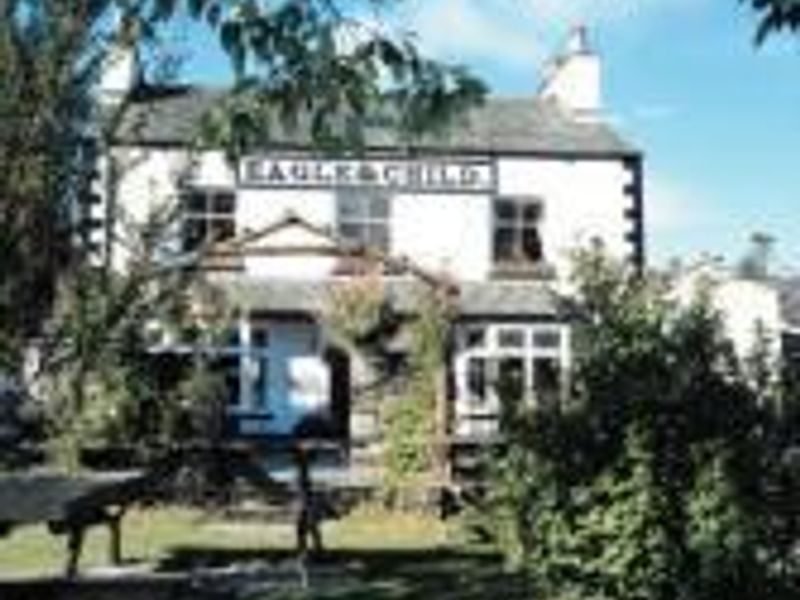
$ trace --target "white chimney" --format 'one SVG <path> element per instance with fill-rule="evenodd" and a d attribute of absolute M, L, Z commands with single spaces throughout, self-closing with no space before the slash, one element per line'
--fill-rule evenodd
<path fill-rule="evenodd" d="M 542 85 L 539 95 L 542 99 L 555 100 L 577 120 L 598 120 L 602 106 L 601 95 L 601 65 L 599 56 L 591 50 L 588 42 L 587 29 L 583 26 L 578 26 L 571 31 L 563 52 L 551 59 L 546 66 Z"/>
<path fill-rule="evenodd" d="M 137 52 L 134 44 L 123 41 L 119 41 L 113 44 L 103 62 L 101 68 L 98 86 L 100 104 L 109 105 L 121 103 L 135 87 L 139 74 L 139 66 Z"/>
<path fill-rule="evenodd" d="M 137 85 L 140 74 L 137 44 L 139 29 L 136 21 L 126 18 L 121 8 L 115 8 L 113 14 L 112 31 L 114 31 L 113 39 L 109 42 L 108 50 L 101 63 L 98 84 L 98 99 L 100 104 L 108 106 L 122 103 Z"/>

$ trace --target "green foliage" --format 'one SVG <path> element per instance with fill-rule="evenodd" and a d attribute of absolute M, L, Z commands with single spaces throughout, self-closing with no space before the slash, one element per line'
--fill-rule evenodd
<path fill-rule="evenodd" d="M 122 42 L 142 50 L 146 66 L 156 71 L 162 66 L 146 59 L 163 54 L 152 50 L 169 38 L 163 35 L 184 16 L 198 21 L 216 33 L 238 77 L 229 98 L 208 116 L 204 131 L 197 133 L 203 143 L 226 148 L 232 157 L 269 141 L 271 129 L 279 126 L 308 128 L 320 144 L 338 152 L 359 149 L 362 129 L 380 114 L 381 124 L 414 135 L 444 130 L 463 110 L 481 101 L 485 91 L 483 85 L 462 67 L 437 63 L 421 56 L 410 36 L 393 36 L 363 22 L 364 9 L 376 10 L 394 3 L 389 1 L 290 0 L 278 3 L 253 0 L 145 0 L 134 2 L 115 0 L 5 0 L 0 3 L 0 207 L 0 251 L 4 258 L 0 267 L 0 366 L 20 367 L 20 349 L 49 316 L 60 271 L 83 258 L 70 241 L 76 237 L 69 204 L 85 190 L 95 164 L 86 146 L 86 131 L 97 131 L 98 116 L 91 89 L 113 43 Z M 101 139 L 112 135 L 118 119 L 104 113 Z"/>
<path fill-rule="evenodd" d="M 796 32 L 800 29 L 800 1 L 796 0 L 741 0 L 752 7 L 758 16 L 758 23 L 755 38 L 757 44 L 762 44 L 766 39 L 775 34 L 783 31 Z"/>
<path fill-rule="evenodd" d="M 451 317 L 447 298 L 439 296 L 439 290 L 426 292 L 419 300 L 417 313 L 411 317 L 396 315 L 389 304 L 380 274 L 373 272 L 334 291 L 323 313 L 323 318 L 329 330 L 343 345 L 363 354 L 376 364 L 386 351 L 385 343 L 400 331 L 408 331 L 411 344 L 407 361 L 403 394 L 399 397 L 381 397 L 380 416 L 382 439 L 382 468 L 386 495 L 391 498 L 404 488 L 427 482 L 440 464 L 439 449 L 444 446 L 437 438 L 442 396 L 442 373 L 449 336 Z"/>
<path fill-rule="evenodd" d="M 345 343 L 363 347 L 382 335 L 392 317 L 387 301 L 385 288 L 380 274 L 374 272 L 355 279 L 344 286 L 339 286 L 332 291 L 323 312 L 322 318 L 332 333 Z"/>
<path fill-rule="evenodd" d="M 669 576 L 668 542 L 664 529 L 659 522 L 658 505 L 647 443 L 640 431 L 631 430 L 618 461 L 598 473 L 591 487 L 571 491 L 579 497 L 571 500 L 571 513 L 558 507 L 546 512 L 534 522 L 534 541 L 530 557 L 531 567 L 541 588 L 548 594 L 561 594 L 568 597 L 636 598 L 643 599 L 658 597 Z"/>
<path fill-rule="evenodd" d="M 170 358 L 151 353 L 155 332 L 163 330 L 182 331 L 192 324 L 200 331 L 203 337 L 193 340 L 199 352 L 212 345 L 217 331 L 199 322 L 188 299 L 205 298 L 207 312 L 214 308 L 214 296 L 208 293 L 201 278 L 194 271 L 160 264 L 155 258 L 174 229 L 174 215 L 157 211 L 145 225 L 131 228 L 126 237 L 126 246 L 130 253 L 125 272 L 80 264 L 63 273 L 55 295 L 53 312 L 37 342 L 39 363 L 32 391 L 43 412 L 47 439 L 53 461 L 70 470 L 79 468 L 82 449 L 112 446 L 128 447 L 141 458 L 146 457 L 151 446 L 163 446 L 181 440 L 179 428 L 187 429 L 187 397 L 197 400 L 190 410 L 202 412 L 211 404 L 205 400 L 210 390 L 218 390 L 206 360 L 189 356 L 165 378 Z M 214 320 L 218 328 L 225 328 L 228 316 L 219 312 Z"/>
<path fill-rule="evenodd" d="M 118 115 L 99 115 L 92 89 L 113 44 L 121 42 L 146 52 L 181 14 L 200 21 L 217 33 L 236 73 L 236 87 L 217 112 L 209 116 L 203 141 L 225 147 L 232 156 L 267 141 L 273 125 L 308 127 L 320 143 L 336 150 L 356 150 L 368 118 L 381 113 L 384 123 L 413 135 L 442 128 L 461 110 L 481 100 L 484 86 L 461 67 L 438 64 L 421 56 L 410 39 L 388 36 L 359 22 L 360 8 L 352 3 L 326 0 L 271 2 L 252 0 L 145 0 L 137 3 L 112 0 L 7 0 L 0 2 L 0 254 L 0 368 L 20 372 L 22 352 L 31 337 L 44 337 L 47 355 L 43 386 L 50 394 L 47 410 L 50 435 L 60 449 L 54 453 L 75 468 L 78 447 L 90 442 L 137 438 L 129 424 L 153 419 L 139 411 L 156 403 L 149 381 L 150 369 L 143 357 L 145 324 L 162 305 L 173 306 L 166 293 L 177 288 L 155 281 L 155 265 L 143 262 L 124 275 L 94 274 L 86 262 L 85 248 L 73 243 L 87 233 L 74 222 L 74 201 L 85 193 L 94 176 L 96 147 L 87 146 L 86 131 L 96 133 L 100 152 L 112 138 Z M 347 335 L 363 338 L 383 317 L 383 308 L 374 303 L 355 316 L 345 309 Z M 372 1 L 364 3 L 374 9 L 384 2 Z"/>
<path fill-rule="evenodd" d="M 646 276 L 637 278 L 597 253 L 589 253 L 577 265 L 580 312 L 584 318 L 578 330 L 572 397 L 562 408 L 510 411 L 504 426 L 505 443 L 494 458 L 486 504 L 488 523 L 511 565 L 526 567 L 543 593 L 550 596 L 639 599 L 687 597 L 757 598 L 792 591 L 800 574 L 791 549 L 797 541 L 797 511 L 791 508 L 800 489 L 787 464 L 787 450 L 797 441 L 771 399 L 776 386 L 761 386 L 745 373 L 721 334 L 719 320 L 702 298 L 686 309 L 665 302 L 661 282 Z"/>
<path fill-rule="evenodd" d="M 396 36 L 362 22 L 359 16 L 365 8 L 374 9 L 382 3 L 369 0 L 358 2 L 339 2 L 335 0 L 293 0 L 275 3 L 246 0 L 199 0 L 193 10 L 195 18 L 204 18 L 217 33 L 236 74 L 236 86 L 228 100 L 207 117 L 201 142 L 224 145 L 231 156 L 237 156 L 251 148 L 264 146 L 275 129 L 301 126 L 308 129 L 322 147 L 335 151 L 351 151 L 361 147 L 363 130 L 378 115 L 383 122 L 410 136 L 446 131 L 464 110 L 482 101 L 486 91 L 484 85 L 462 66 L 439 63 L 421 56 L 410 35 Z M 175 11 L 178 2 L 166 2 L 162 13 L 167 16 Z"/>
<path fill-rule="evenodd" d="M 437 435 L 444 430 L 438 420 L 442 418 L 441 403 L 444 399 L 442 386 L 443 376 L 442 372 L 449 336 L 451 317 L 447 299 L 438 295 L 437 290 L 428 292 L 418 304 L 418 312 L 408 325 L 411 335 L 411 347 L 409 355 L 409 380 L 406 393 L 402 398 L 391 399 L 385 404 L 382 416 L 383 438 L 383 472 L 386 491 L 390 497 L 403 488 L 431 479 L 437 472 L 441 472 L 443 457 L 439 454 L 444 445 Z"/>
<path fill-rule="evenodd" d="M 731 585 L 738 586 L 744 585 L 756 573 L 748 572 L 757 561 L 753 553 L 756 546 L 753 536 L 753 524 L 747 521 L 749 517 L 740 504 L 736 488 L 729 473 L 729 453 L 712 446 L 699 451 L 708 455 L 698 460 L 699 465 L 693 488 L 687 498 L 687 540 L 695 555 L 698 586 L 696 592 L 700 597 L 717 598 Z"/>
<path fill-rule="evenodd" d="M 381 423 L 383 434 L 383 445 L 382 460 L 384 486 L 389 498 L 405 487 L 425 482 L 430 476 L 434 463 L 433 445 L 434 435 L 434 398 L 429 388 L 421 384 L 413 385 L 405 397 L 388 400 L 382 408 Z"/>
<path fill-rule="evenodd" d="M 58 284 L 64 271 L 82 267 L 86 247 L 76 241 L 86 239 L 85 223 L 76 218 L 76 202 L 84 197 L 96 173 L 96 152 L 117 125 L 117 115 L 99 114 L 94 89 L 109 51 L 116 41 L 138 44 L 146 33 L 155 34 L 150 8 L 153 2 L 122 2 L 118 0 L 2 0 L 0 7 L 0 168 L 0 293 L 0 367 L 18 373 L 24 348 L 31 337 L 41 335 L 43 324 L 51 318 Z"/>
<path fill-rule="evenodd" d="M 56 275 L 68 259 L 67 196 L 81 184 L 81 162 L 82 136 L 90 109 L 88 96 L 89 74 L 92 65 L 91 24 L 79 21 L 66 2 L 42 2 L 7 0 L 0 4 L 0 197 L 0 326 L 0 367 L 14 371 L 20 363 L 23 344 L 28 336 L 35 333 L 50 307 Z"/>
<path fill-rule="evenodd" d="M 201 350 L 193 355 L 190 368 L 178 381 L 166 399 L 170 412 L 166 414 L 161 434 L 168 437 L 171 444 L 188 443 L 198 443 L 212 445 L 221 441 L 224 435 L 223 426 L 226 407 L 225 386 L 220 374 L 214 371 L 209 359 Z"/>

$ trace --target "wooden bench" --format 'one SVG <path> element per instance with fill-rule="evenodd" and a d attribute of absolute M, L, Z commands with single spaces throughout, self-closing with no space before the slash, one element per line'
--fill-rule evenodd
<path fill-rule="evenodd" d="M 7 536 L 15 527 L 38 523 L 46 523 L 52 534 L 67 535 L 68 554 L 65 569 L 66 576 L 71 578 L 76 576 L 86 530 L 94 525 L 107 525 L 110 532 L 109 557 L 113 564 L 121 563 L 121 521 L 127 509 L 135 502 L 144 496 L 148 487 L 149 478 L 138 471 L 74 475 L 40 472 L 0 475 L 0 536 Z"/>

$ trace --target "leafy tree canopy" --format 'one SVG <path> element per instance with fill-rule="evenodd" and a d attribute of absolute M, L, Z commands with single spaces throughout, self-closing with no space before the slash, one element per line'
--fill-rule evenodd
<path fill-rule="evenodd" d="M 800 28 L 800 0 L 744 0 L 747 4 L 751 5 L 758 15 L 759 20 L 756 32 L 756 42 L 760 44 L 773 34 L 784 31 L 797 32 Z"/>
<path fill-rule="evenodd" d="M 642 599 L 687 597 L 738 598 L 792 597 L 800 584 L 800 570 L 793 550 L 800 521 L 795 507 L 800 491 L 795 468 L 789 458 L 797 441 L 797 392 L 773 386 L 774 381 L 748 377 L 720 330 L 720 320 L 703 298 L 686 309 L 668 303 L 660 280 L 641 277 L 593 252 L 578 262 L 579 312 L 585 316 L 575 332 L 575 357 L 570 400 L 560 407 L 525 408 L 508 400 L 503 432 L 505 443 L 491 461 L 492 477 L 486 504 L 490 527 L 512 563 L 528 569 L 546 597 Z"/>
<path fill-rule="evenodd" d="M 95 155 L 85 141 L 97 133 L 92 90 L 112 44 L 126 44 L 146 48 L 165 42 L 162 33 L 186 19 L 193 19 L 212 29 L 231 61 L 236 82 L 228 99 L 207 117 L 200 139 L 226 148 L 232 156 L 269 142 L 270 130 L 277 123 L 309 126 L 319 143 L 341 149 L 357 148 L 362 128 L 376 118 L 411 135 L 442 129 L 463 109 L 482 99 L 485 87 L 463 67 L 438 63 L 421 56 L 410 37 L 390 35 L 366 17 L 398 0 L 280 0 L 0 0 L 0 177 L 0 250 L 4 258 L 0 267 L 0 358 L 5 365 L 19 364 L 19 352 L 27 337 L 37 334 L 52 308 L 56 280 L 69 265 L 84 258 L 75 248 L 75 201 L 92 180 Z"/>

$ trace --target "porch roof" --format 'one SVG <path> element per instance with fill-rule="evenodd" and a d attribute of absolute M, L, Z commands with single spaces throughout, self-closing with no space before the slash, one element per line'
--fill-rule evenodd
<path fill-rule="evenodd" d="M 295 314 L 302 313 L 314 315 L 324 311 L 332 293 L 354 281 L 348 278 L 325 280 L 258 279 L 237 274 L 217 275 L 212 282 L 233 305 L 252 311 Z M 453 296 L 458 316 L 464 318 L 557 318 L 565 313 L 563 303 L 550 286 L 544 281 L 510 282 L 463 282 L 457 285 L 457 293 Z M 413 314 L 423 302 L 430 288 L 426 283 L 407 278 L 385 278 L 383 282 L 386 295 L 391 305 L 401 313 Z"/>

